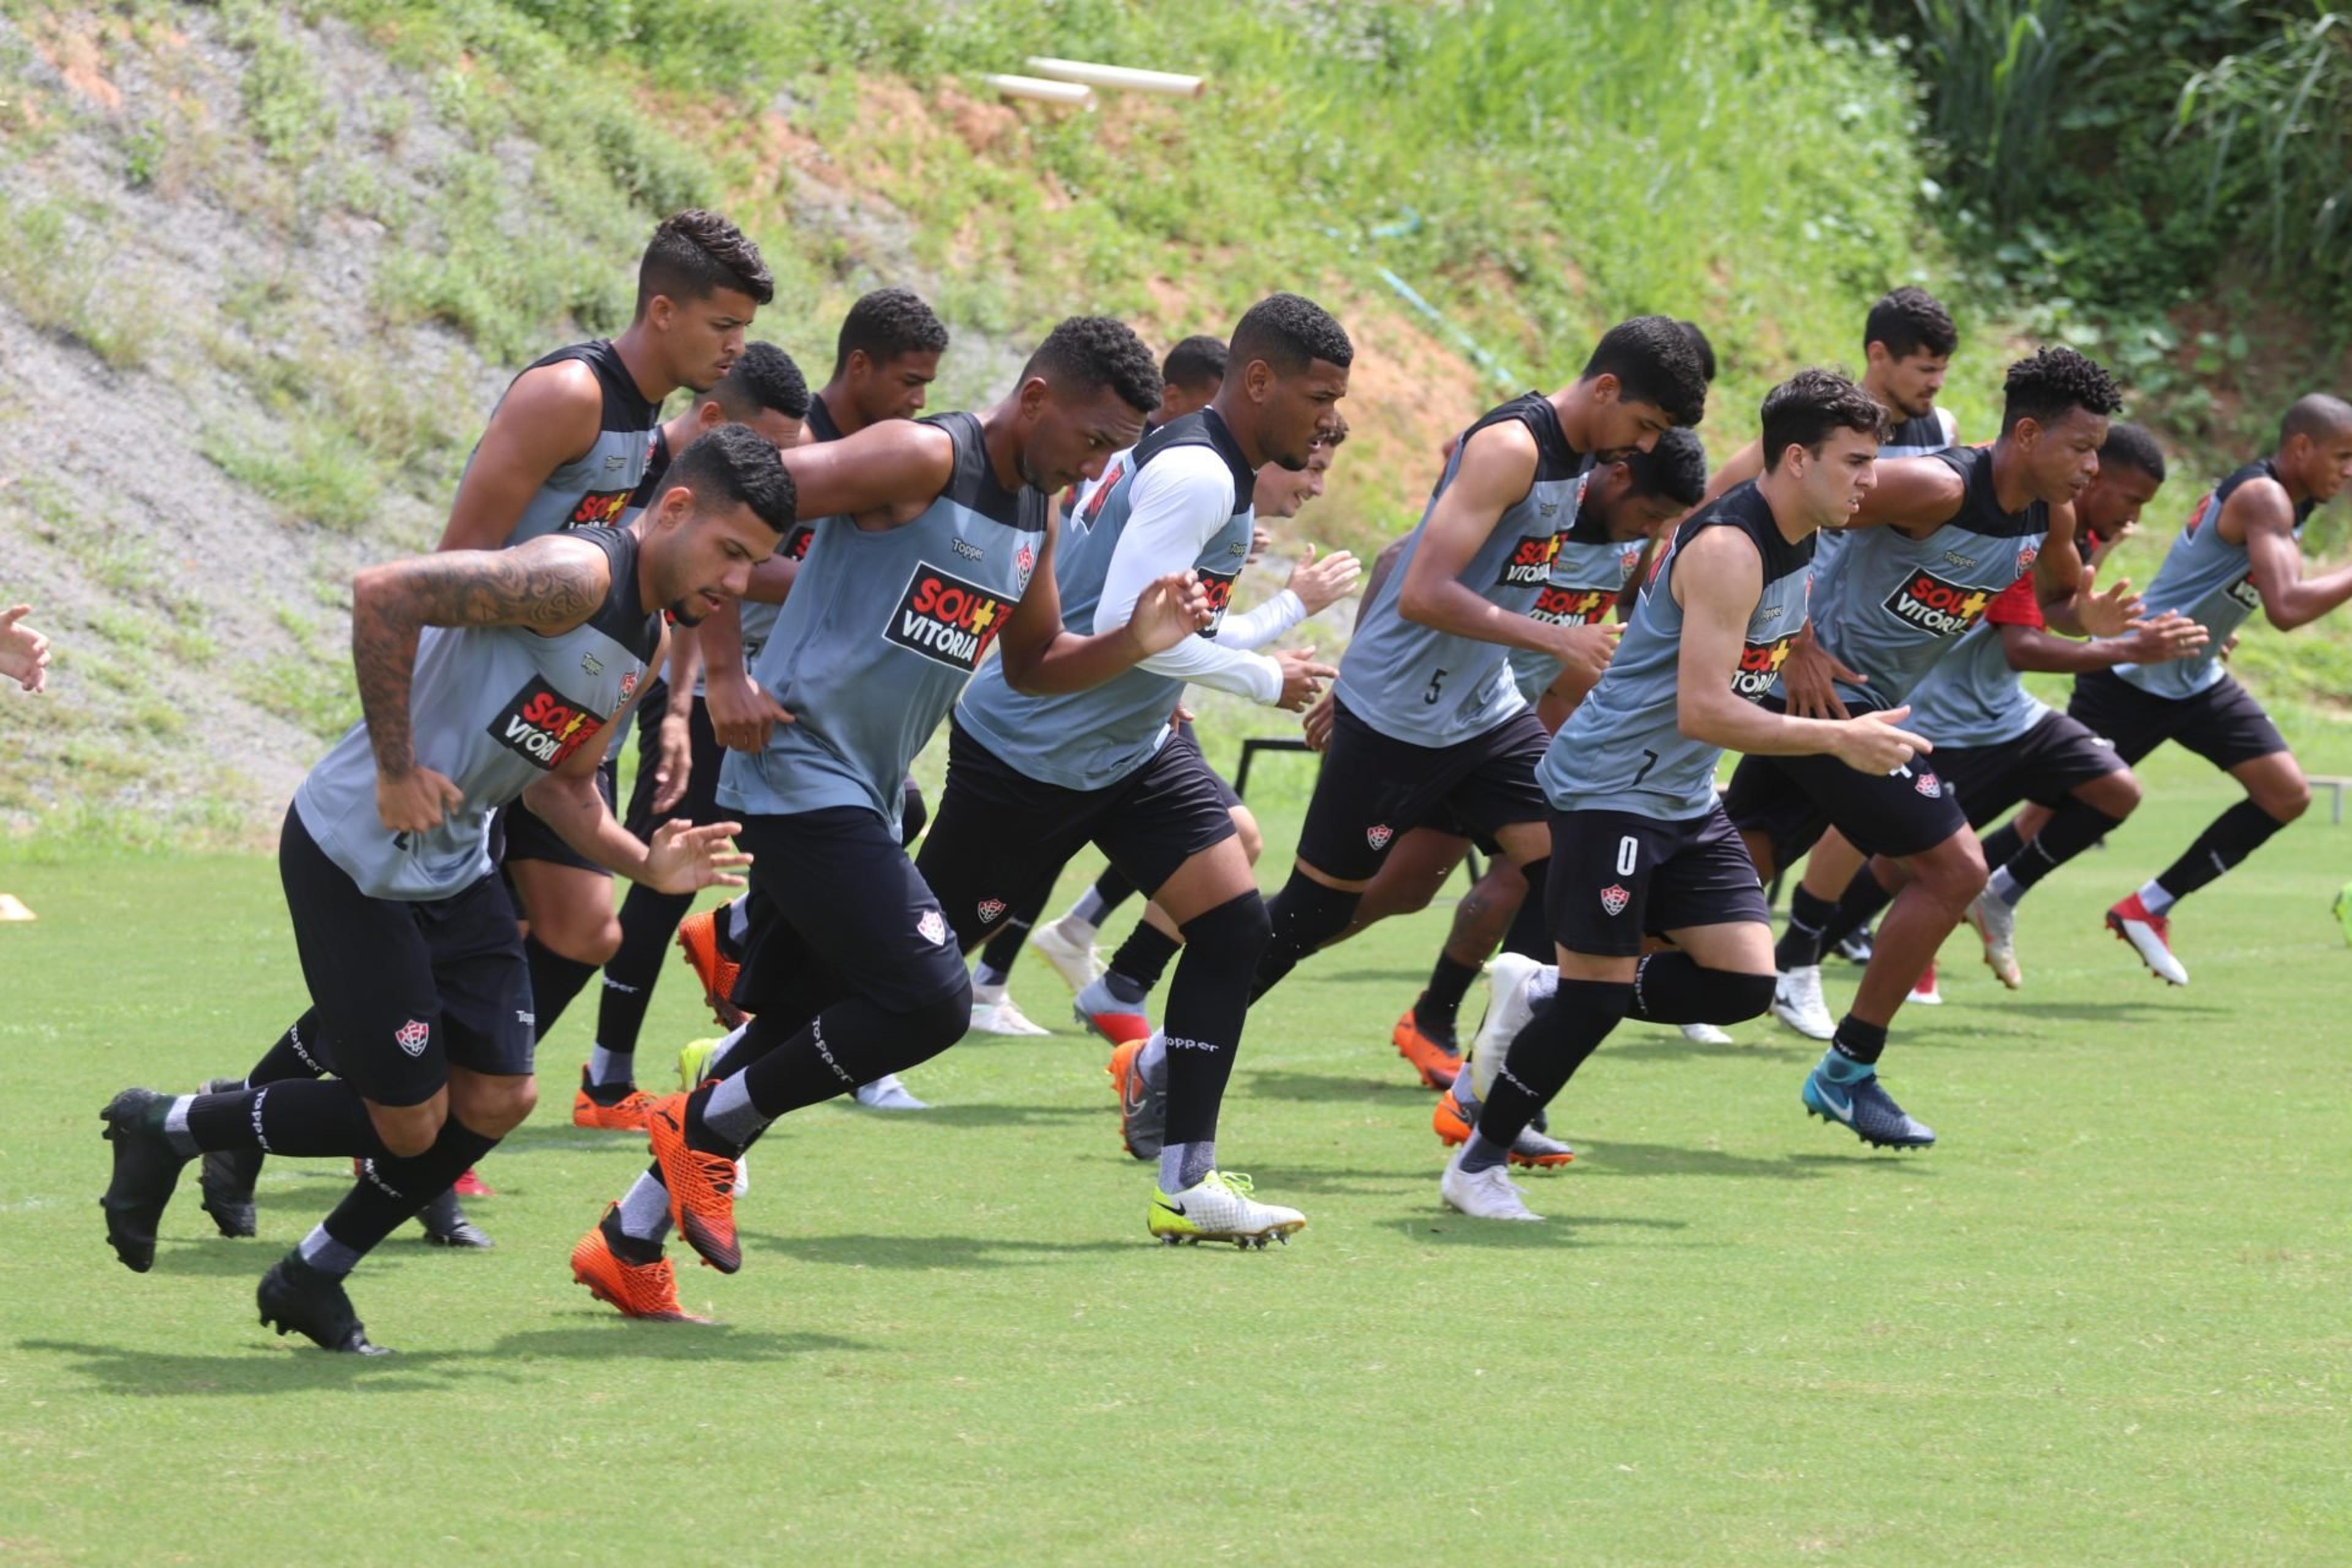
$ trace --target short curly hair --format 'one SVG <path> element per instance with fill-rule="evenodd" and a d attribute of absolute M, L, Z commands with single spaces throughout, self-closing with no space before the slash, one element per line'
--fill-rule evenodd
<path fill-rule="evenodd" d="M 851 353 L 861 351 L 877 366 L 910 353 L 945 353 L 950 342 L 950 332 L 930 306 L 913 290 L 898 285 L 871 290 L 854 303 L 845 318 L 838 335 L 833 376 L 845 374 Z"/>
<path fill-rule="evenodd" d="M 749 506 L 766 526 L 781 535 L 794 524 L 797 502 L 796 487 L 772 443 L 741 424 L 726 424 L 716 427 L 690 442 L 672 463 L 663 488 L 684 486 L 693 492 L 698 503 L 714 499 Z"/>
<path fill-rule="evenodd" d="M 2021 419 L 2032 418 L 2043 426 L 2057 423 L 2076 407 L 2095 416 L 2113 416 L 2124 405 L 2119 388 L 2113 376 L 2095 361 L 2066 346 L 2045 347 L 2009 367 L 2004 382 L 2005 403 L 2000 435 L 2009 437 Z"/>
<path fill-rule="evenodd" d="M 1685 508 L 1696 506 L 1705 494 L 1709 471 L 1704 445 L 1694 432 L 1679 427 L 1662 433 L 1653 451 L 1630 453 L 1626 458 L 1632 496 L 1659 495 Z"/>
<path fill-rule="evenodd" d="M 1883 443 L 1891 430 L 1884 407 L 1856 383 L 1838 371 L 1811 366 L 1799 371 L 1768 393 L 1761 406 L 1762 445 L 1766 469 L 1772 472 L 1790 446 L 1801 446 L 1817 455 L 1829 436 L 1838 429 L 1851 429 Z"/>
<path fill-rule="evenodd" d="M 1586 363 L 1580 379 L 1589 381 L 1605 374 L 1617 379 L 1624 401 L 1651 405 L 1662 410 L 1676 426 L 1696 426 L 1703 418 L 1708 383 L 1698 347 L 1682 322 L 1665 316 L 1643 316 L 1623 321 L 1605 333 Z"/>
<path fill-rule="evenodd" d="M 771 409 L 795 420 L 806 417 L 811 403 L 811 394 L 803 373 L 786 351 L 770 342 L 748 343 L 710 393 L 731 420 L 747 420 Z"/>
<path fill-rule="evenodd" d="M 1125 322 L 1106 316 L 1071 316 L 1057 324 L 1024 365 L 1021 380 L 1042 376 L 1059 392 L 1087 394 L 1108 386 L 1129 406 L 1147 415 L 1159 407 L 1163 389 L 1160 370 L 1143 343 Z"/>
<path fill-rule="evenodd" d="M 1344 369 L 1352 363 L 1352 342 L 1336 319 L 1316 303 L 1294 293 L 1277 292 L 1255 303 L 1242 318 L 1232 337 L 1228 363 L 1245 365 L 1253 361 L 1264 361 L 1280 376 L 1302 374 L 1318 359 Z"/>
<path fill-rule="evenodd" d="M 641 318 L 654 297 L 662 296 L 682 303 L 699 300 L 724 288 L 742 293 L 761 306 L 772 301 L 774 280 L 756 245 L 725 216 L 702 209 L 686 209 L 665 219 L 657 227 L 641 259 L 635 312 Z"/>
<path fill-rule="evenodd" d="M 1225 342 L 1211 335 L 1198 333 L 1178 342 L 1163 360 L 1160 367 L 1163 383 L 1189 391 L 1213 390 L 1223 382 L 1228 357 Z"/>
<path fill-rule="evenodd" d="M 1865 321 L 1864 350 L 1873 342 L 1883 343 L 1893 357 L 1899 360 L 1924 352 L 1934 356 L 1949 358 L 1958 346 L 1957 328 L 1947 308 L 1924 289 L 1906 285 L 1890 291 L 1874 304 Z"/>

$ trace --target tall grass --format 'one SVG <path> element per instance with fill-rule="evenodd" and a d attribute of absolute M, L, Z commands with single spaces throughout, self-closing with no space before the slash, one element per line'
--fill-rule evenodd
<path fill-rule="evenodd" d="M 2321 10 L 2282 23 L 2276 35 L 2189 76 L 2181 89 L 2172 140 L 2202 153 L 2205 210 L 2210 216 L 2242 211 L 2260 225 L 2262 253 L 2273 273 L 2312 272 L 2343 286 L 2352 281 L 2352 258 L 2345 240 L 2352 232 L 2352 13 Z"/>

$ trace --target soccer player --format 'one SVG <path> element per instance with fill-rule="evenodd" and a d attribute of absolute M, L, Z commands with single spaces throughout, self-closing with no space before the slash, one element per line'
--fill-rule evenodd
<path fill-rule="evenodd" d="M 1206 586 L 1213 616 L 1202 632 L 1092 689 L 1064 696 L 1024 695 L 998 667 L 981 671 L 955 711 L 942 805 L 919 865 L 953 917 L 983 933 L 1081 844 L 1095 843 L 1181 934 L 1163 1030 L 1118 1042 L 1111 1070 L 1123 1096 L 1122 1133 L 1131 1154 L 1158 1159 L 1159 1181 L 1146 1215 L 1149 1232 L 1171 1241 L 1227 1240 L 1261 1246 L 1304 1226 L 1298 1211 L 1255 1201 L 1246 1179 L 1219 1170 L 1216 1126 L 1268 921 L 1226 797 L 1198 748 L 1171 722 L 1189 681 L 1297 711 L 1311 702 L 1333 671 L 1307 648 L 1255 653 L 1304 615 L 1295 595 L 1252 618 L 1224 614 L 1252 545 L 1256 473 L 1267 464 L 1305 469 L 1318 429 L 1330 426 L 1347 387 L 1353 347 L 1340 324 L 1309 300 L 1280 292 L 1254 304 L 1234 330 L 1225 380 L 1209 407 L 1160 427 L 1138 445 L 1115 483 L 1094 490 L 1078 510 L 1056 580 L 1065 621 L 1073 633 L 1118 626 L 1145 584 L 1191 569 Z"/>
<path fill-rule="evenodd" d="M 110 1245 L 134 1272 L 152 1267 L 160 1219 L 185 1160 L 203 1151 L 258 1148 L 281 1154 L 363 1157 L 363 1173 L 341 1204 L 260 1282 L 261 1320 L 334 1351 L 373 1352 L 341 1283 L 359 1259 L 528 1116 L 534 1104 L 532 995 L 515 914 L 489 858 L 490 814 L 527 793 L 578 851 L 612 869 L 677 893 L 727 880 L 729 824 L 667 826 L 648 846 L 615 824 L 593 780 L 605 725 L 619 721 L 658 660 L 665 615 L 689 625 L 745 582 L 793 519 L 793 491 L 766 441 L 731 426 L 701 438 L 677 461 L 670 489 L 638 523 L 531 540 L 507 551 L 446 552 L 365 568 L 353 578 L 353 658 L 364 715 L 299 786 L 281 833 L 281 868 L 311 1007 L 289 1032 L 337 1076 L 177 1098 L 138 1088 L 121 1091 L 102 1110 L 114 1171 L 102 1201 Z"/>
<path fill-rule="evenodd" d="M 772 278 L 755 247 L 724 216 L 698 210 L 677 214 L 659 226 L 640 264 L 635 315 L 618 338 L 558 349 L 522 372 L 503 395 L 469 461 L 439 545 L 444 550 L 499 548 L 557 531 L 614 522 L 643 478 L 662 400 L 681 385 L 700 391 L 715 386 L 742 350 L 745 329 L 773 293 Z M 607 874 L 548 829 L 526 805 L 501 816 L 504 868 L 529 930 L 525 942 L 542 1031 L 618 948 L 622 936 Z"/>
<path fill-rule="evenodd" d="M 1780 653 L 1771 706 L 1803 718 L 1899 705 L 1950 644 L 1978 623 L 1993 598 L 2031 569 L 2047 621 L 2064 633 L 2122 631 L 2138 608 L 2118 590 L 2100 598 L 2084 593 L 2070 502 L 2093 479 L 2118 395 L 2108 373 L 2073 350 L 2053 347 L 2011 365 L 2006 378 L 2002 431 L 1994 444 L 1882 463 L 1875 485 L 1848 527 L 1852 535 L 1816 584 L 1807 637 Z M 1927 1147 L 1933 1131 L 1903 1112 L 1875 1077 L 1888 1026 L 1916 978 L 1985 881 L 1984 858 L 1961 809 L 1926 764 L 1868 775 L 1810 756 L 1748 755 L 1735 772 L 1725 803 L 1762 875 L 1790 863 L 1833 824 L 1861 850 L 1902 862 L 1909 879 L 1881 924 L 1853 1005 L 1843 1021 L 1830 1026 L 1817 990 L 1821 930 L 1791 924 L 1776 948 L 1776 1015 L 1829 1046 L 1801 1089 L 1807 1110 L 1846 1126 L 1872 1146 Z"/>
<path fill-rule="evenodd" d="M 1142 919 L 1113 954 L 1102 973 L 1075 993 L 1073 1014 L 1115 1047 L 1153 1035 L 1144 1003 L 1182 942 L 1174 921 L 1156 907 L 1148 905 Z M 1352 592 L 1359 574 L 1357 558 L 1345 551 L 1317 560 L 1311 544 L 1306 557 L 1293 567 L 1283 590 L 1245 615 L 1232 616 L 1221 626 L 1217 640 L 1225 647 L 1259 647 Z M 1344 418 L 1333 411 L 1336 426 L 1313 437 L 1306 467 L 1295 471 L 1271 461 L 1259 468 L 1253 494 L 1253 530 L 1262 536 L 1266 520 L 1293 518 L 1307 500 L 1321 494 L 1333 455 L 1347 435 Z M 1258 822 L 1228 782 L 1211 769 L 1210 778 L 1231 816 L 1246 858 L 1254 867 L 1264 848 Z M 1190 717 L 1178 710 L 1177 739 L 1198 749 Z M 1095 883 L 1092 893 L 1102 900 L 1109 879 L 1129 886 L 1115 866 Z M 974 977 L 976 999 L 987 979 L 986 955 L 1001 938 L 992 938 Z M 1146 1135 L 1139 1157 L 1157 1157 L 1157 1138 Z M 1038 868 L 1047 886 L 1059 874 Z"/>
<path fill-rule="evenodd" d="M 1102 921 L 1135 890 L 1116 868 L 1108 867 L 1060 920 L 1033 928 L 1060 871 L 1041 878 L 1036 892 L 1013 909 L 983 949 L 974 971 L 975 1029 L 1005 1035 L 1037 1036 L 1047 1032 L 1026 1018 L 1005 994 L 1010 973 L 1025 939 L 1035 945 L 1075 994 L 1100 977 L 1105 966 L 1093 943 Z M 1161 362 L 1163 393 L 1158 408 L 1145 423 L 1143 434 L 1208 405 L 1221 386 L 1229 355 L 1224 342 L 1211 335 L 1196 333 L 1179 342 Z M 1066 518 L 1123 471 L 1129 453 L 1117 454 L 1095 480 L 1072 489 L 1063 508 Z"/>
<path fill-rule="evenodd" d="M 1893 427 L 1880 452 L 1881 460 L 1926 455 L 1958 444 L 1958 426 L 1949 411 L 1936 405 L 1957 345 L 1957 329 L 1947 309 L 1926 290 L 1907 286 L 1891 290 L 1874 304 L 1865 319 L 1864 388 L 1886 409 Z M 1802 882 L 1791 897 L 1790 922 L 1817 930 L 1827 919 L 1865 859 L 1833 826 L 1825 831 L 1806 859 Z M 1714 481 L 1717 492 L 1755 475 L 1761 463 L 1752 445 L 1728 459 Z M 1816 579 L 1825 578 L 1847 538 L 1843 531 L 1831 527 L 1817 538 Z M 1857 963 L 1866 963 L 1871 942 L 1867 930 L 1855 930 L 1843 942 L 1826 944 Z M 1932 961 L 1909 998 L 1915 1005 L 1940 1005 Z"/>
<path fill-rule="evenodd" d="M 2257 608 L 2281 631 L 2305 626 L 2352 598 L 2352 566 L 2305 579 L 2300 534 L 2311 512 L 2352 480 L 2352 405 L 2325 394 L 2300 398 L 2283 415 L 2274 453 L 2238 468 L 2201 499 L 2146 593 L 2150 605 L 2179 611 L 2206 629 L 2209 640 L 2197 655 L 2159 663 L 2127 662 L 2078 675 L 2068 712 L 2109 742 L 2122 760 L 2134 763 L 2170 739 L 2231 773 L 2248 795 L 2214 820 L 2171 866 L 2108 910 L 2105 922 L 2157 975 L 2176 985 L 2186 985 L 2189 973 L 2170 949 L 2168 915 L 2174 903 L 2229 871 L 2307 808 L 2311 792 L 2298 763 L 2261 704 L 2223 668 L 2220 656 L 2235 632 Z M 1995 834 L 2000 848 L 2012 849 L 2001 899 L 2013 909 L 2020 860 L 2053 869 L 2096 838 L 2062 829 L 2063 810 L 2020 850 L 2015 835 Z"/>
<path fill-rule="evenodd" d="M 1909 727 L 1936 742 L 1936 768 L 1947 793 L 1957 796 L 1971 828 L 1979 829 L 2028 798 L 2063 816 L 2057 844 L 2112 830 L 2138 805 L 2142 791 L 2128 765 L 2106 741 L 2025 692 L 2019 671 L 2075 671 L 2109 668 L 2121 661 L 2157 663 L 2195 653 L 2207 642 L 2203 627 L 2174 612 L 2151 616 L 2120 638 L 2087 642 L 2052 636 L 2045 628 L 2034 583 L 2028 575 L 1991 600 L 1979 625 L 1963 636 L 1912 691 Z M 2078 531 L 2086 537 L 2115 538 L 2128 531 L 2164 481 L 2164 460 L 2152 437 L 2137 424 L 2111 424 L 2096 476 L 2074 501 Z M 1986 857 L 1996 867 L 1967 916 L 1982 939 L 1988 965 L 2011 990 L 2022 984 L 2013 950 L 2013 907 L 2006 889 L 2029 887 L 2048 866 L 2038 853 L 2022 848 L 2000 865 L 1987 839 Z M 1827 945 L 1866 922 L 1891 900 L 1901 881 L 1897 865 L 1875 859 L 1856 873 L 1822 939 Z"/>
<path fill-rule="evenodd" d="M 1393 572 L 1367 602 L 1336 681 L 1334 723 L 1287 883 L 1269 907 L 1275 933 L 1256 974 L 1260 995 L 1311 952 L 1347 930 L 1394 839 L 1439 812 L 1492 841 L 1523 870 L 1531 892 L 1507 944 L 1540 943 L 1542 875 L 1550 849 L 1533 771 L 1549 740 L 1511 676 L 1508 651 L 1520 647 L 1559 658 L 1587 687 L 1599 679 L 1620 627 L 1539 621 L 1532 614 L 1580 505 L 1591 467 L 1651 448 L 1666 429 L 1695 425 L 1702 416 L 1706 385 L 1692 337 L 1669 317 L 1641 317 L 1612 328 L 1591 355 L 1579 380 L 1549 396 L 1528 393 L 1487 413 L 1461 437 Z M 1439 1048 L 1413 1062 L 1427 1085 L 1450 1087 L 1460 1058 Z"/>
<path fill-rule="evenodd" d="M 740 816 L 758 912 L 733 999 L 752 1020 L 709 1066 L 711 1082 L 656 1100 L 647 1117 L 655 1164 L 574 1247 L 573 1277 L 629 1317 L 683 1319 L 661 1240 L 675 1225 L 703 1260 L 730 1274 L 741 1267 L 731 1196 L 738 1156 L 776 1119 L 943 1051 L 967 1030 L 971 993 L 958 936 L 979 929 L 976 910 L 946 912 L 906 856 L 898 831 L 906 771 L 992 645 L 1009 676 L 1035 689 L 1074 689 L 1099 682 L 1186 637 L 1207 617 L 1206 594 L 1183 573 L 1145 586 L 1129 623 L 1088 638 L 1064 633 L 1054 586 L 1055 491 L 1094 472 L 1133 437 L 1160 393 L 1156 367 L 1123 323 L 1075 317 L 1055 327 L 1026 363 L 1015 390 L 983 414 L 882 421 L 838 441 L 803 445 L 782 456 L 818 534 L 753 670 L 762 697 L 778 710 L 762 750 L 730 753 L 721 768 L 720 805 Z"/>
<path fill-rule="evenodd" d="M 29 605 L 17 605 L 0 612 L 0 679 L 15 680 L 25 692 L 37 695 L 45 689 L 47 669 L 50 656 L 49 638 L 21 622 L 31 611 Z"/>
<path fill-rule="evenodd" d="M 1608 672 L 1551 740 L 1540 766 L 1555 863 L 1545 884 L 1547 924 L 1557 946 L 1557 985 L 1546 1000 L 1538 981 L 1550 974 L 1531 957 L 1507 953 L 1494 963 L 1495 1003 L 1472 1060 L 1492 1078 L 1478 1089 L 1475 1130 L 1444 1171 L 1439 1192 L 1448 1205 L 1478 1219 L 1536 1221 L 1507 1170 L 1518 1136 L 1622 1018 L 1732 1023 L 1761 1014 L 1772 993 L 1769 914 L 1756 871 L 1715 792 L 1714 774 L 1722 751 L 1814 757 L 1864 777 L 1906 766 L 1927 743 L 1899 727 L 1903 708 L 1832 720 L 1789 717 L 1766 701 L 1775 670 L 1805 623 L 1814 532 L 1850 519 L 1872 487 L 1885 413 L 1865 392 L 1835 372 L 1805 370 L 1772 390 L 1762 405 L 1764 473 L 1700 510 L 1666 547 Z M 1668 938 L 1671 950 L 1640 957 L 1650 936 Z"/>
<path fill-rule="evenodd" d="M 950 335 L 927 301 L 909 289 L 894 286 L 871 290 L 852 304 L 838 331 L 834 372 L 811 403 L 803 441 L 832 442 L 887 420 L 913 419 L 922 411 Z M 726 749 L 755 752 L 764 748 L 778 710 L 749 676 L 823 520 L 803 517 L 776 558 L 759 573 L 739 611 L 720 610 L 701 630 L 713 733 Z M 742 1017 L 727 1001 L 740 957 L 737 940 L 752 922 L 747 897 L 726 908 L 688 917 L 678 929 L 678 945 L 705 984 L 706 996 L 721 1022 L 735 1027 Z M 926 1109 L 892 1074 L 856 1089 L 855 1103 L 877 1110 L 905 1110 Z M 899 820 L 902 843 L 912 844 L 928 809 L 911 777 L 903 783 Z"/>
<path fill-rule="evenodd" d="M 666 951 L 692 900 L 633 883 L 620 907 L 621 944 L 604 971 L 596 1037 L 572 1102 L 572 1123 L 584 1128 L 642 1130 L 648 1099 L 635 1084 L 633 1056 Z M 674 631 L 667 679 L 655 679 L 637 710 L 638 773 L 624 823 L 631 833 L 646 839 L 671 819 L 704 825 L 718 819 L 717 781 L 721 757 L 704 697 L 698 627 Z M 641 511 L 664 494 L 671 456 L 720 424 L 741 423 L 780 448 L 798 445 L 812 400 L 803 375 L 790 355 L 773 343 L 748 343 L 716 385 L 657 429 L 646 472 L 624 510 L 625 520 Z M 803 535 L 804 525 L 795 522 L 786 544 Z"/>

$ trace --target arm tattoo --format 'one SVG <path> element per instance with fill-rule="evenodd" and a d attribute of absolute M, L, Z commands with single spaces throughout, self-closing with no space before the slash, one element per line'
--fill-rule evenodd
<path fill-rule="evenodd" d="M 426 626 L 448 627 L 513 626 L 550 634 L 570 630 L 590 619 L 610 588 L 610 570 L 603 552 L 575 548 L 576 542 L 551 535 L 510 549 L 490 552 L 457 551 L 407 559 L 364 570 L 354 580 L 352 634 L 353 658 L 363 713 L 380 770 L 397 776 L 415 767 L 409 699 L 420 630 Z"/>

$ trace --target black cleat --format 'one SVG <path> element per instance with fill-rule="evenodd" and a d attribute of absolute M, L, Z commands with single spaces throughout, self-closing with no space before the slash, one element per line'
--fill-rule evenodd
<path fill-rule="evenodd" d="M 1864 927 L 1849 933 L 1836 943 L 1833 950 L 1840 958 L 1858 966 L 1867 966 L 1874 950 L 1874 934 L 1871 928 Z"/>
<path fill-rule="evenodd" d="M 446 1189 L 420 1210 L 417 1218 L 425 1229 L 426 1242 L 436 1246 L 485 1250 L 495 1245 L 491 1237 L 469 1220 L 463 1211 L 455 1192 Z"/>
<path fill-rule="evenodd" d="M 326 1351 L 371 1356 L 392 1353 L 368 1341 L 341 1280 L 307 1264 L 298 1252 L 290 1252 L 269 1269 L 256 1290 L 261 1324 L 275 1327 L 279 1336 L 298 1331 Z"/>
<path fill-rule="evenodd" d="M 135 1272 L 148 1272 L 154 1259 L 158 1226 L 188 1157 L 174 1152 L 162 1132 L 149 1129 L 147 1119 L 153 1105 L 169 1098 L 150 1089 L 133 1087 L 119 1093 L 100 1113 L 106 1127 L 102 1136 L 113 1144 L 111 1177 L 100 1202 L 106 1217 L 108 1239 L 122 1263 Z"/>
<path fill-rule="evenodd" d="M 201 1156 L 199 1173 L 203 1210 L 213 1219 L 222 1237 L 235 1238 L 252 1237 L 257 1233 L 254 1190 L 266 1156 L 258 1149 L 207 1152 Z M 201 1091 L 207 1094 L 241 1091 L 246 1086 L 241 1079 L 215 1079 L 207 1080 Z"/>

